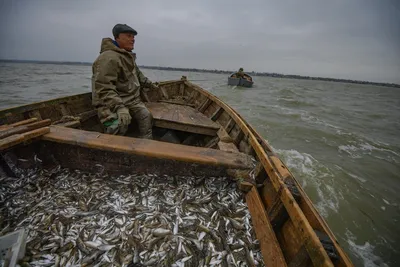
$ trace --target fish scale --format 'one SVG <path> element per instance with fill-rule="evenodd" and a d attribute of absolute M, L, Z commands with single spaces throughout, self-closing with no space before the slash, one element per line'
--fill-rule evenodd
<path fill-rule="evenodd" d="M 124 266 L 135 263 L 140 263 L 146 266 L 196 266 L 200 263 L 207 263 L 239 266 L 242 264 L 264 266 L 258 242 L 255 237 L 249 212 L 234 182 L 225 177 L 175 177 L 151 175 L 122 175 L 115 177 L 65 169 L 58 167 L 51 169 L 36 170 L 19 179 L 19 184 L 29 183 L 35 188 L 40 187 L 40 193 L 27 186 L 12 186 L 14 179 L 3 179 L 4 184 L 0 189 L 1 217 L 10 217 L 8 230 L 4 234 L 22 227 L 29 229 L 25 261 L 33 266 L 58 264 L 97 265 L 108 264 L 112 262 Z M 5 228 L 4 221 L 0 228 Z M 17 194 L 19 199 L 13 199 Z"/>

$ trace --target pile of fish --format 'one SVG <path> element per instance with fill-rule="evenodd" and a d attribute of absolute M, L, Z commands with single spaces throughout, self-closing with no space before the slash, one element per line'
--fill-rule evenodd
<path fill-rule="evenodd" d="M 259 245 L 252 228 L 250 214 L 234 182 L 225 177 L 178 177 L 147 175 L 110 176 L 105 174 L 90 174 L 58 167 L 50 170 L 39 170 L 34 173 L 27 174 L 18 179 L 6 177 L 0 179 L 0 236 L 24 227 L 28 231 L 25 257 L 19 264 L 23 266 L 64 266 L 68 265 L 91 266 L 264 266 Z"/>

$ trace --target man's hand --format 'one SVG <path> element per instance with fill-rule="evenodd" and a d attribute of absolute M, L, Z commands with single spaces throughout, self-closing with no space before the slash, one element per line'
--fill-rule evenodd
<path fill-rule="evenodd" d="M 117 112 L 118 116 L 119 125 L 124 128 L 129 126 L 130 123 L 132 118 L 129 112 L 129 109 L 125 107 L 121 107 L 123 108 L 119 108 Z"/>

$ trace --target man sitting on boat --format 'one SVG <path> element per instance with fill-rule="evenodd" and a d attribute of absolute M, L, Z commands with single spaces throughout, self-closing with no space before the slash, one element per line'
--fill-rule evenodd
<path fill-rule="evenodd" d="M 252 81 L 252 78 L 243 71 L 243 68 L 240 68 L 239 71 L 233 74 L 232 77 L 236 78 L 240 78 L 248 80 L 248 81 Z"/>
<path fill-rule="evenodd" d="M 116 24 L 112 31 L 115 40 L 108 38 L 102 38 L 100 54 L 94 62 L 92 68 L 92 94 L 93 104 L 98 111 L 98 115 L 101 122 L 105 127 L 105 133 L 112 134 L 124 135 L 127 131 L 133 117 L 138 123 L 140 138 L 152 139 L 152 129 L 153 117 L 142 101 L 140 95 L 141 88 L 146 87 L 158 89 L 158 86 L 143 75 L 136 64 L 136 54 L 131 52 L 134 48 L 135 37 L 138 32 L 126 24 Z"/>
<path fill-rule="evenodd" d="M 234 74 L 235 78 L 245 78 L 245 74 L 242 67 L 241 69 L 240 67 L 239 71 Z"/>

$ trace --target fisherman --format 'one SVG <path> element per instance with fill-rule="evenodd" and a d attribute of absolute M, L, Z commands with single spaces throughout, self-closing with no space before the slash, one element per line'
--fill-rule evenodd
<path fill-rule="evenodd" d="M 140 95 L 140 91 L 145 87 L 153 89 L 159 89 L 157 84 L 152 82 L 141 72 L 136 64 L 136 54 L 131 51 L 134 49 L 135 38 L 137 31 L 125 24 L 116 24 L 112 30 L 114 40 L 110 38 L 102 38 L 100 54 L 94 62 L 92 66 L 92 99 L 94 107 L 97 109 L 99 118 L 101 122 L 105 127 L 105 132 L 109 134 L 120 135 L 125 135 L 133 117 L 138 123 L 140 138 L 153 139 L 152 132 L 153 117 L 142 101 Z"/>
<path fill-rule="evenodd" d="M 239 77 L 244 78 L 245 74 L 243 70 L 243 68 L 240 68 L 238 72 L 235 73 L 236 77 L 239 78 Z"/>

